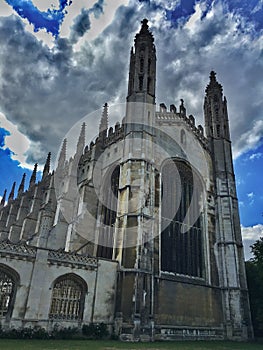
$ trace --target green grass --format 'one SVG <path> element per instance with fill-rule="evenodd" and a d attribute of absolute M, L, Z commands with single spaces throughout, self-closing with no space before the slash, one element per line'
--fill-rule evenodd
<path fill-rule="evenodd" d="M 123 350 L 128 349 L 132 350 L 141 349 L 149 350 L 153 349 L 158 350 L 166 349 L 183 350 L 201 350 L 205 349 L 218 350 L 226 350 L 230 349 L 241 350 L 263 350 L 263 342 L 237 343 L 239 342 L 198 341 L 194 342 L 190 341 L 180 342 L 166 342 L 144 343 L 123 343 L 115 341 L 105 341 L 69 340 L 22 340 L 0 339 L 0 349 L 3 350 L 85 350 Z"/>

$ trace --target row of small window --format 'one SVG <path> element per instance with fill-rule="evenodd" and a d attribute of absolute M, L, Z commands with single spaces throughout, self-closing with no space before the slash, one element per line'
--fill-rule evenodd
<path fill-rule="evenodd" d="M 144 58 L 141 58 L 140 61 L 140 72 L 143 72 L 144 70 Z M 151 59 L 149 59 L 148 62 L 147 73 L 150 74 L 151 68 Z"/>
<path fill-rule="evenodd" d="M 84 280 L 73 274 L 68 274 L 58 278 L 54 283 L 52 290 L 52 294 L 49 315 L 49 319 L 66 320 L 81 320 L 83 316 L 84 303 L 85 299 L 85 295 L 87 292 L 87 286 Z M 17 285 L 18 285 L 18 278 L 14 272 L 8 270 L 0 269 L 0 317 L 2 318 L 7 316 L 11 317 L 12 311 L 15 301 Z"/>

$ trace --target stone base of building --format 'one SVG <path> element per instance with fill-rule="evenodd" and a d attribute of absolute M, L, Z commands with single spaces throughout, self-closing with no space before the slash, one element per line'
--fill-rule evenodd
<path fill-rule="evenodd" d="M 215 328 L 180 326 L 168 326 L 162 325 L 153 327 L 143 328 L 139 331 L 135 329 L 132 325 L 128 326 L 127 324 L 122 330 L 119 336 L 119 339 L 124 342 L 143 342 L 166 341 L 214 341 L 212 340 L 221 341 L 225 340 L 238 341 L 243 341 L 245 342 L 249 340 L 248 333 L 246 327 L 242 329 L 236 329 L 229 332 L 223 327 L 213 327 Z"/>

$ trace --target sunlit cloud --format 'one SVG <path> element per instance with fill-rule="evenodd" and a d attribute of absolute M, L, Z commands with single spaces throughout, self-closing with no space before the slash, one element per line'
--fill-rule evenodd
<path fill-rule="evenodd" d="M 31 165 L 26 162 L 26 153 L 29 149 L 30 145 L 30 140 L 23 134 L 18 130 L 17 126 L 8 121 L 4 115 L 4 114 L 0 113 L 0 127 L 3 128 L 9 132 L 5 138 L 5 145 L 3 149 L 9 148 L 12 152 L 11 158 L 14 160 L 18 160 L 22 167 L 33 168 Z"/>

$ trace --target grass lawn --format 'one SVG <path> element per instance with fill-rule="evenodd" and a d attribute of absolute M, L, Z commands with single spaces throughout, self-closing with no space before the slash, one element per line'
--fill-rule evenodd
<path fill-rule="evenodd" d="M 85 350 L 123 350 L 128 349 L 132 350 L 141 349 L 149 350 L 153 349 L 158 350 L 166 349 L 185 350 L 200 350 L 204 349 L 219 350 L 226 350 L 230 349 L 243 350 L 263 350 L 263 342 L 245 343 L 212 341 L 208 342 L 204 341 L 197 341 L 193 342 L 189 341 L 181 342 L 166 342 L 144 343 L 123 343 L 115 341 L 105 341 L 69 340 L 22 340 L 0 339 L 0 349 L 3 350 Z"/>

